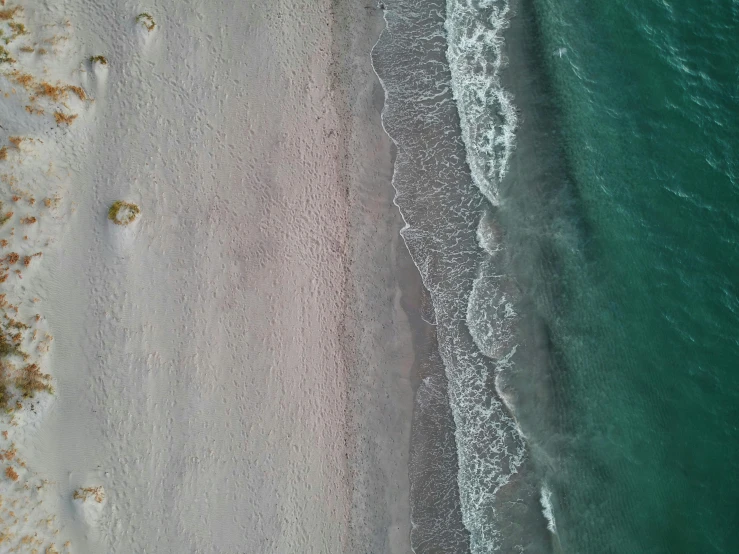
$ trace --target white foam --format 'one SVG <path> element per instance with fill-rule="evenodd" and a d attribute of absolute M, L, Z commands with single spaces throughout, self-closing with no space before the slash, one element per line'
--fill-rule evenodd
<path fill-rule="evenodd" d="M 493 205 L 499 205 L 499 184 L 507 172 L 509 159 L 515 147 L 515 132 L 517 125 L 517 116 L 511 94 L 502 88 L 499 72 L 507 64 L 503 51 L 503 32 L 507 27 L 511 15 L 509 3 L 504 0 L 488 0 L 477 5 L 459 0 L 449 0 L 447 4 L 446 28 L 448 45 L 447 56 L 452 76 L 452 88 L 461 121 L 462 135 L 467 151 L 467 160 L 475 184 Z M 483 10 L 490 13 L 489 17 L 484 17 Z"/>
<path fill-rule="evenodd" d="M 510 363 L 510 356 L 515 350 L 508 325 L 515 320 L 515 312 L 509 299 L 508 288 L 492 274 L 477 279 L 475 286 L 479 296 L 488 284 L 506 293 L 498 306 L 503 317 L 493 320 L 479 297 L 476 302 L 448 286 L 458 277 L 452 267 L 442 280 L 436 278 L 437 260 L 456 247 L 441 243 L 439 236 L 416 224 L 410 204 L 397 202 L 405 191 L 398 177 L 405 174 L 404 164 L 406 160 L 402 130 L 384 117 L 397 111 L 383 111 L 383 127 L 397 132 L 395 137 L 389 133 L 399 149 L 393 184 L 399 194 L 395 198 L 406 224 L 401 233 L 413 256 L 415 263 L 432 298 L 438 323 L 439 351 L 447 374 L 449 399 L 455 423 L 455 438 L 459 463 L 458 483 L 464 525 L 471 533 L 471 546 L 475 554 L 496 552 L 501 542 L 499 527 L 496 522 L 496 496 L 522 465 L 526 452 L 518 426 L 500 399 L 490 393 L 491 372 Z M 508 10 L 495 12 L 502 19 L 480 24 L 468 25 L 478 14 L 473 6 L 456 6 L 455 0 L 448 0 L 446 25 L 449 45 L 447 57 L 452 67 L 452 86 L 462 126 L 468 164 L 472 170 L 474 183 L 492 204 L 498 204 L 497 184 L 507 169 L 507 161 L 514 146 L 516 115 L 509 97 L 497 83 L 497 72 L 504 62 L 502 55 L 487 56 L 494 61 L 480 74 L 474 66 L 474 58 L 482 59 L 482 51 L 500 54 L 500 30 L 504 28 Z M 385 82 L 380 79 L 385 93 L 387 109 L 408 96 L 435 101 L 419 86 L 404 80 Z M 477 226 L 477 241 L 492 257 L 501 250 L 500 231 L 488 220 L 483 220 Z M 391 40 L 392 22 L 402 20 L 403 13 L 384 14 L 389 25 L 378 43 Z M 461 315 L 470 328 L 480 326 L 472 333 L 479 349 L 475 348 L 457 324 Z M 493 108 L 504 116 L 495 122 L 489 115 Z M 483 8 L 495 7 L 496 3 L 487 1 Z M 437 90 L 440 107 L 445 100 Z"/>
<path fill-rule="evenodd" d="M 503 406 L 506 399 L 502 397 L 499 382 L 500 371 L 512 365 L 511 358 L 516 349 L 514 333 L 516 314 L 514 308 L 515 290 L 507 276 L 495 274 L 491 264 L 487 264 L 476 279 L 467 306 L 467 325 L 480 352 L 495 361 L 495 385 L 501 400 L 491 397 L 487 386 L 489 362 L 480 360 L 467 364 L 455 363 L 458 372 L 461 365 L 469 365 L 471 374 L 449 381 L 457 431 L 456 435 L 460 467 L 459 482 L 464 524 L 470 532 L 471 549 L 474 554 L 486 554 L 498 551 L 502 539 L 496 521 L 495 499 L 498 492 L 520 468 L 525 456 L 524 438 L 516 421 Z M 517 116 L 512 97 L 500 84 L 500 71 L 505 65 L 503 33 L 511 15 L 507 0 L 484 0 L 476 4 L 462 0 L 448 0 L 445 25 L 447 33 L 447 59 L 451 68 L 453 93 L 459 115 L 467 162 L 475 185 L 494 207 L 500 204 L 499 188 L 515 146 Z M 502 249 L 500 229 L 487 216 L 478 223 L 477 241 L 493 260 Z M 481 455 L 478 443 L 481 436 L 489 436 L 491 426 L 493 439 L 487 452 Z M 445 363 L 451 365 L 453 360 L 445 358 Z"/>
<path fill-rule="evenodd" d="M 477 238 L 479 246 L 485 250 L 490 256 L 496 256 L 502 249 L 502 234 L 499 226 L 490 218 L 484 217 L 480 219 L 477 230 Z"/>
<path fill-rule="evenodd" d="M 492 274 L 489 269 L 480 274 L 474 283 L 472 292 L 469 299 L 467 313 L 467 324 L 477 346 L 483 354 L 496 361 L 504 359 L 511 351 L 514 339 L 514 329 L 516 314 L 513 304 L 512 291 L 512 282 L 506 276 Z"/>
<path fill-rule="evenodd" d="M 557 531 L 555 517 L 554 519 L 552 500 L 551 502 L 552 492 L 545 484 L 541 489 L 540 501 L 542 506 L 542 512 L 548 523 L 547 527 L 549 531 L 556 535 Z"/>

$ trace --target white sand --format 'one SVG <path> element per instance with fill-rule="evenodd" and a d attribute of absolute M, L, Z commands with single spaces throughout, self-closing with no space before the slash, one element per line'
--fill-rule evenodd
<path fill-rule="evenodd" d="M 69 128 L 56 128 L 53 121 L 23 130 L 46 141 L 28 160 L 54 164 L 56 185 L 64 199 L 44 232 L 52 239 L 27 290 L 13 289 L 17 297 L 36 297 L 55 340 L 44 369 L 53 374 L 56 393 L 38 423 L 18 426 L 16 438 L 35 478 L 51 481 L 43 490 L 44 511 L 57 517 L 38 540 L 72 543 L 65 551 L 105 553 L 183 552 L 262 553 L 408 552 L 407 457 L 412 392 L 407 378 L 414 358 L 394 272 L 399 217 L 391 204 L 389 142 L 379 127 L 376 81 L 369 66 L 369 48 L 379 32 L 378 14 L 358 4 L 284 0 L 257 3 L 157 0 L 150 5 L 76 0 L 39 7 L 27 0 L 23 19 L 34 39 L 46 23 L 69 20 L 68 38 L 56 52 L 24 61 L 41 77 L 46 66 L 54 79 L 83 86 L 95 102 L 67 101 L 78 117 Z M 107 209 L 117 199 L 139 204 L 142 214 L 128 227 L 107 221 Z M 72 499 L 76 489 L 103 485 L 106 499 L 97 506 Z M 158 26 L 150 33 L 134 21 L 142 10 L 151 13 Z M 5 111 L 21 122 L 22 105 L 6 105 Z M 89 56 L 105 55 L 109 65 L 89 64 Z"/>

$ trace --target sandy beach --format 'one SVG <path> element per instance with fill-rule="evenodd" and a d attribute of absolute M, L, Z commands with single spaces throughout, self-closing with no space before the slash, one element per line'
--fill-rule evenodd
<path fill-rule="evenodd" d="M 37 392 L 32 416 L 27 405 L 3 425 L 25 464 L 19 480 L 5 479 L 2 494 L 26 503 L 35 525 L 6 524 L 7 544 L 14 546 L 35 532 L 34 548 L 83 553 L 142 552 L 253 553 L 410 552 L 408 457 L 413 396 L 411 378 L 415 357 L 408 315 L 421 285 L 398 233 L 402 222 L 392 200 L 393 146 L 380 125 L 383 93 L 368 56 L 384 24 L 380 10 L 349 2 L 187 3 L 159 0 L 149 5 L 73 0 L 49 7 L 21 1 L 12 17 L 28 31 L 7 48 L 16 61 L 2 67 L 85 90 L 87 100 L 76 99 L 71 88 L 58 103 L 71 122 L 54 122 L 51 106 L 41 115 L 25 110 L 21 87 L 4 74 L 6 133 L 39 139 L 5 162 L 4 172 L 17 172 L 22 181 L 41 171 L 55 184 L 55 202 L 39 220 L 41 259 L 31 276 L 4 284 L 10 300 L 44 315 L 40 323 L 54 338 L 41 368 L 52 376 L 54 395 Z M 129 226 L 108 220 L 109 207 L 118 199 L 138 206 L 141 212 Z M 48 25 L 58 25 L 65 39 L 39 53 Z M 45 482 L 25 501 L 24 483 Z"/>

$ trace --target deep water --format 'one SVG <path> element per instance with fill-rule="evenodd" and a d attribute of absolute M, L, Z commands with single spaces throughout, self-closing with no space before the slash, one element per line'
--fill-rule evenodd
<path fill-rule="evenodd" d="M 547 437 L 539 437 L 551 465 L 546 475 L 563 552 L 682 553 L 739 552 L 739 210 L 738 163 L 739 123 L 739 3 L 719 1 L 535 0 L 534 5 L 553 93 L 560 111 L 561 138 L 576 189 L 579 216 L 587 222 L 587 244 L 561 267 L 567 288 L 566 302 L 549 321 L 554 348 L 562 354 L 565 370 L 558 384 L 563 425 L 556 449 L 546 448 Z"/>

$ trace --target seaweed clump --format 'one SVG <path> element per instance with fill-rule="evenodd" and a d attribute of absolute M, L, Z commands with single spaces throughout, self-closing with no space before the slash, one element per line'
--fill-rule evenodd
<path fill-rule="evenodd" d="M 52 377 L 42 372 L 39 365 L 30 361 L 31 356 L 21 348 L 25 333 L 31 328 L 28 324 L 19 321 L 8 315 L 8 310 L 14 310 L 18 307 L 9 304 L 5 298 L 5 294 L 0 294 L 0 309 L 5 312 L 4 316 L 5 322 L 0 328 L 0 409 L 11 411 L 15 408 L 20 409 L 22 405 L 17 398 L 18 393 L 24 399 L 32 398 L 38 393 L 43 391 L 53 395 Z M 12 253 L 1 261 L 7 264 L 13 264 L 17 259 L 18 253 Z"/>
<path fill-rule="evenodd" d="M 111 205 L 108 211 L 108 219 L 118 225 L 128 225 L 136 219 L 140 213 L 140 209 L 136 204 L 130 203 L 124 201 L 118 200 Z"/>
<path fill-rule="evenodd" d="M 148 32 L 152 32 L 156 27 L 156 23 L 151 15 L 145 12 L 140 14 L 136 18 L 136 22 L 139 23 L 146 28 Z"/>
<path fill-rule="evenodd" d="M 28 34 L 28 30 L 26 28 L 24 24 L 16 22 L 11 22 L 8 24 L 13 33 L 12 40 L 19 36 Z"/>
<path fill-rule="evenodd" d="M 85 487 L 75 490 L 73 494 L 73 499 L 85 501 L 89 498 L 93 498 L 97 503 L 102 503 L 105 498 L 105 494 L 104 490 L 102 486 L 95 487 Z"/>
<path fill-rule="evenodd" d="M 17 333 L 12 337 L 0 330 L 0 408 L 8 410 L 14 397 L 12 386 L 16 388 L 23 398 L 33 398 L 39 392 L 54 393 L 51 384 L 51 376 L 41 372 L 39 364 L 34 363 L 27 363 L 18 370 L 8 359 L 12 357 L 27 359 L 28 355 L 20 348 L 19 344 L 21 335 Z"/>
<path fill-rule="evenodd" d="M 15 379 L 15 384 L 22 394 L 23 398 L 33 398 L 37 392 L 43 392 L 54 393 L 50 383 L 51 375 L 42 373 L 38 364 L 32 363 L 24 366 L 18 373 Z"/>
<path fill-rule="evenodd" d="M 48 374 L 42 373 L 39 365 L 35 363 L 28 363 L 18 369 L 5 360 L 12 355 L 24 357 L 28 356 L 16 344 L 10 344 L 3 338 L 0 348 L 4 353 L 0 362 L 0 408 L 7 410 L 11 408 L 11 404 L 14 397 L 12 386 L 19 392 L 22 398 L 27 399 L 34 398 L 37 393 L 44 392 L 53 394 L 54 390 L 51 384 L 52 377 Z M 16 407 L 20 407 L 20 403 L 16 403 Z"/>
<path fill-rule="evenodd" d="M 68 115 L 63 113 L 59 111 L 54 111 L 54 117 L 58 126 L 63 124 L 68 126 L 72 124 L 73 122 L 78 116 L 77 114 L 72 114 Z"/>
<path fill-rule="evenodd" d="M 13 19 L 17 13 L 20 9 L 20 7 L 16 6 L 12 8 L 8 8 L 0 10 L 0 21 L 7 21 Z"/>
<path fill-rule="evenodd" d="M 15 63 L 16 60 L 12 58 L 12 57 L 8 51 L 1 45 L 0 46 L 0 64 L 7 63 Z"/>

